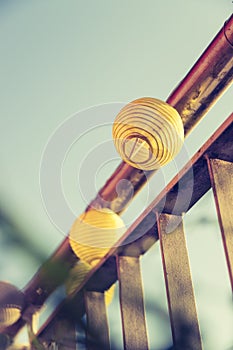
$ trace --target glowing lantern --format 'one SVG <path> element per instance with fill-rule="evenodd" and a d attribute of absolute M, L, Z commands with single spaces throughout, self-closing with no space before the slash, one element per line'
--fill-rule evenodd
<path fill-rule="evenodd" d="M 125 228 L 124 224 L 122 220 L 117 214 L 110 210 L 105 208 L 100 210 L 95 209 L 91 209 L 80 216 L 74 223 L 70 231 L 69 238 L 71 247 L 76 255 L 83 261 L 93 266 L 97 264 L 100 259 L 105 255 L 114 244 L 121 235 L 125 232 Z"/>
<path fill-rule="evenodd" d="M 84 279 L 92 267 L 96 265 L 99 261 L 109 250 L 117 240 L 125 231 L 125 226 L 121 218 L 115 213 L 109 209 L 104 208 L 100 210 L 92 209 L 82 214 L 74 223 L 70 231 L 69 238 L 71 247 L 74 252 L 81 261 L 76 264 L 72 270 L 67 282 L 67 293 L 69 294 L 73 292 Z M 105 301 L 107 305 L 111 302 L 114 294 L 115 285 L 112 285 L 105 293 Z"/>
<path fill-rule="evenodd" d="M 71 270 L 66 283 L 66 291 L 67 295 L 69 295 L 75 292 L 81 283 L 82 283 L 86 276 L 88 274 L 92 267 L 88 264 L 82 261 L 78 261 L 75 265 Z M 112 285 L 109 289 L 105 291 L 105 300 L 106 306 L 110 304 L 112 300 L 114 295 L 115 285 Z"/>
<path fill-rule="evenodd" d="M 145 97 L 133 101 L 127 105 L 120 111 L 115 120 L 113 127 L 113 138 L 115 146 L 122 159 L 133 167 L 145 170 L 155 170 L 166 164 L 174 158 L 180 150 L 183 144 L 184 138 L 184 130 L 181 118 L 177 111 L 170 105 L 160 100 L 153 98 Z"/>
<path fill-rule="evenodd" d="M 80 260 L 81 261 L 78 261 L 70 271 L 69 274 L 68 278 L 66 282 L 66 291 L 67 295 L 73 294 L 78 287 L 83 281 L 91 269 L 91 266 L 88 264 Z"/>
<path fill-rule="evenodd" d="M 1 281 L 0 284 L 0 328 L 5 327 L 11 326 L 13 324 L 17 322 L 21 315 L 21 312 L 25 304 L 25 301 L 24 294 L 20 291 L 14 286 L 6 282 Z"/>

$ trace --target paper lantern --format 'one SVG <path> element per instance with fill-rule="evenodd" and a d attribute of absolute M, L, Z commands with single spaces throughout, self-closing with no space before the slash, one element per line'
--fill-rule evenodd
<path fill-rule="evenodd" d="M 70 295 L 74 293 L 83 281 L 91 269 L 91 265 L 88 264 L 82 261 L 78 261 L 70 271 L 68 278 L 66 282 L 66 291 L 67 295 Z M 114 295 L 115 285 L 112 285 L 109 289 L 105 291 L 105 300 L 106 306 L 110 304 L 112 300 Z"/>
<path fill-rule="evenodd" d="M 70 245 L 76 255 L 83 261 L 93 266 L 98 263 L 99 259 L 103 257 L 114 244 L 117 240 L 125 231 L 125 227 L 123 222 L 121 218 L 115 213 L 109 209 L 104 208 L 99 210 L 93 208 L 88 211 L 84 213 L 78 218 L 77 218 L 72 227 L 69 234 Z"/>
<path fill-rule="evenodd" d="M 124 107 L 117 116 L 113 125 L 113 138 L 116 149 L 123 160 L 132 166 L 144 170 L 155 170 L 166 164 L 174 158 L 180 150 L 183 144 L 184 138 L 184 130 L 181 118 L 177 111 L 170 105 L 160 100 L 153 98 L 145 97 L 133 101 Z"/>
<path fill-rule="evenodd" d="M 1 281 L 0 284 L 0 328 L 5 327 L 11 326 L 13 324 L 17 322 L 21 315 L 21 312 L 25 304 L 25 301 L 24 294 L 20 291 L 14 286 L 6 282 Z"/>
<path fill-rule="evenodd" d="M 80 260 L 80 261 L 77 262 L 71 270 L 70 269 L 69 275 L 65 284 L 66 290 L 66 294 L 69 295 L 73 294 L 77 289 L 83 281 L 91 269 L 92 268 L 91 265 L 90 265 L 85 262 Z"/>
<path fill-rule="evenodd" d="M 68 295 L 75 291 L 82 282 L 92 267 L 96 265 L 102 257 L 103 257 L 122 235 L 125 231 L 125 226 L 121 218 L 111 210 L 106 208 L 98 210 L 93 208 L 82 214 L 74 223 L 70 231 L 69 236 L 70 246 L 79 259 L 81 259 L 74 267 L 71 271 L 66 285 Z M 105 299 L 106 305 L 109 305 L 113 298 L 115 285 L 112 285 L 109 289 L 105 291 Z"/>

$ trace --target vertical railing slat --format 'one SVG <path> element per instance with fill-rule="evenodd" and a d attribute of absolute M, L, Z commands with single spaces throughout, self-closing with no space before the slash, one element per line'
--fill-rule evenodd
<path fill-rule="evenodd" d="M 163 265 L 167 294 L 169 311 L 173 338 L 174 345 L 176 349 L 188 349 L 197 350 L 202 349 L 202 344 L 197 313 L 194 293 L 190 269 L 185 237 L 183 228 L 182 217 L 168 214 L 157 214 L 157 218 Z"/>
<path fill-rule="evenodd" d="M 224 248 L 227 261 L 228 268 L 232 289 L 233 291 L 233 163 L 217 159 L 208 159 L 209 172 L 215 200 L 217 210 L 218 218 L 221 230 Z"/>
<path fill-rule="evenodd" d="M 85 291 L 85 300 L 87 319 L 87 350 L 110 350 L 109 330 L 107 318 L 104 293 L 92 291 Z"/>
<path fill-rule="evenodd" d="M 122 256 L 117 256 L 117 262 L 119 285 L 120 301 L 122 321 L 124 346 L 124 350 L 144 350 L 148 349 L 148 345 L 145 315 L 142 284 L 140 266 L 140 261 L 138 257 Z"/>

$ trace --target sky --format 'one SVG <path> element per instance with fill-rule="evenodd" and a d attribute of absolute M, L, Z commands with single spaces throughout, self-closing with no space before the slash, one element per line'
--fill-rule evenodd
<path fill-rule="evenodd" d="M 88 203 L 95 195 L 120 162 L 111 138 L 112 124 L 117 113 L 123 105 L 139 97 L 150 96 L 165 100 L 192 66 L 232 12 L 233 4 L 230 0 L 123 1 L 27 0 L 0 0 L 0 75 L 1 145 L 0 154 L 1 162 L 0 209 L 14 226 L 18 236 L 14 243 L 0 246 L 0 279 L 10 281 L 21 289 L 37 270 L 43 260 L 49 256 L 64 238 L 72 223 L 69 219 L 82 213 Z M 185 220 L 188 232 L 187 238 L 202 331 L 206 333 L 205 349 L 224 350 L 233 345 L 233 337 L 230 330 L 233 323 L 233 313 L 229 311 L 230 289 L 212 195 L 208 193 L 192 210 Z M 232 112 L 232 87 L 223 96 L 191 134 L 185 143 L 186 161 Z M 140 214 L 181 165 L 177 161 L 164 168 L 135 199 L 123 217 L 127 227 Z M 166 304 L 159 250 L 157 245 L 142 260 L 146 299 L 153 295 L 163 302 L 165 310 Z M 168 325 L 162 336 L 152 336 L 153 330 L 161 327 L 160 318 L 150 312 L 148 325 L 152 349 L 163 349 L 170 336 Z M 61 151 L 66 153 L 58 173 L 58 182 L 54 181 L 54 165 Z M 155 266 L 155 283 L 151 285 L 150 276 L 147 272 L 150 266 Z M 46 183 L 40 181 L 43 164 L 48 166 Z M 45 163 L 49 142 L 54 142 L 54 152 Z M 60 203 L 54 192 L 60 192 L 65 202 Z M 2 228 L 1 239 L 5 243 L 6 239 Z M 21 248 L 20 241 L 26 243 L 26 250 Z M 212 249 L 208 249 L 210 256 L 206 258 L 206 250 L 211 244 Z M 72 116 L 76 116 L 77 123 L 72 124 Z M 206 218 L 205 224 L 199 217 Z M 60 132 L 58 141 L 54 138 Z"/>

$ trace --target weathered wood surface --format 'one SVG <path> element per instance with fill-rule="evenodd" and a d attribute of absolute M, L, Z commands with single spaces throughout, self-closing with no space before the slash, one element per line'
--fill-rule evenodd
<path fill-rule="evenodd" d="M 214 194 L 218 217 L 222 235 L 223 242 L 229 273 L 232 289 L 233 291 L 233 162 L 228 162 L 223 160 L 217 159 L 210 159 L 208 160 L 210 176 Z M 233 144 L 233 138 L 232 141 Z"/>
<path fill-rule="evenodd" d="M 157 214 L 158 218 L 158 229 L 161 249 L 164 274 L 171 325 L 174 345 L 176 349 L 183 349 L 202 350 L 202 343 L 195 301 L 194 291 L 192 281 L 188 254 L 183 226 L 182 217 L 166 214 Z"/>
<path fill-rule="evenodd" d="M 120 298 L 120 303 L 122 319 L 122 323 L 124 346 L 124 350 L 144 350 L 148 349 L 148 345 L 146 325 L 144 306 L 143 290 L 141 277 L 139 257 L 118 256 L 117 263 Z"/>
<path fill-rule="evenodd" d="M 91 291 L 85 291 L 85 299 L 87 319 L 87 350 L 97 350 L 101 349 L 106 350 L 110 350 L 109 330 L 108 325 L 104 293 Z"/>

